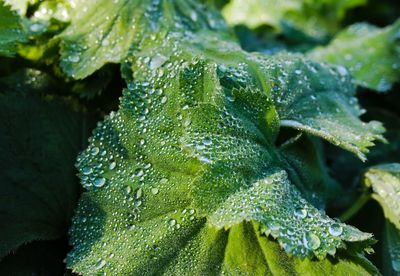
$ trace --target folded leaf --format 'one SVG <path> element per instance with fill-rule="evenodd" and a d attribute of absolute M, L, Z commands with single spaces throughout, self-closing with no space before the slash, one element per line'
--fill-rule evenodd
<path fill-rule="evenodd" d="M 67 259 L 68 266 L 78 273 L 89 274 L 95 271 L 117 274 L 171 274 L 174 270 L 178 274 L 197 270 L 206 274 L 221 266 L 223 253 L 217 254 L 209 253 L 225 248 L 226 234 L 223 229 L 232 229 L 244 221 L 256 221 L 262 225 L 261 232 L 275 236 L 285 251 L 299 257 L 334 255 L 337 249 L 359 242 L 370 243 L 370 235 L 331 219 L 307 202 L 296 187 L 297 183 L 286 171 L 287 164 L 275 144 L 281 117 L 302 122 L 304 130 L 332 141 L 342 141 L 342 147 L 359 152 L 365 151 L 373 138 L 380 137 L 381 129 L 363 123 L 358 119 L 359 109 L 353 99 L 354 89 L 349 80 L 330 67 L 311 62 L 299 56 L 288 55 L 275 57 L 247 54 L 230 41 L 223 42 L 225 47 L 206 37 L 189 41 L 179 36 L 167 36 L 156 41 L 144 40 L 140 51 L 134 53 L 122 67 L 129 86 L 124 92 L 119 111 L 111 114 L 95 130 L 90 146 L 79 156 L 77 164 L 83 186 L 87 188 L 80 202 L 71 231 L 73 249 Z M 359 127 L 359 132 L 341 131 L 348 124 Z M 322 132 L 320 122 L 331 122 L 331 126 Z M 312 111 L 302 103 L 320 108 L 321 114 Z M 351 147 L 347 143 L 353 135 L 360 135 Z M 318 72 L 325 82 L 318 81 L 312 75 Z M 336 106 L 347 112 L 337 112 Z M 322 113 L 330 119 L 323 121 Z M 185 250 L 192 250 L 191 254 L 184 254 Z M 247 261 L 258 262 L 256 257 Z"/>
<path fill-rule="evenodd" d="M 129 275 L 170 274 L 267 273 L 270 261 L 262 248 L 242 262 L 230 252 L 239 246 L 251 248 L 255 237 L 267 234 L 275 238 L 287 254 L 302 258 L 317 256 L 320 260 L 345 247 L 354 249 L 359 254 L 373 242 L 371 235 L 332 219 L 307 201 L 305 174 L 296 174 L 295 170 L 302 165 L 292 162 L 288 152 L 276 147 L 277 137 L 284 126 L 326 139 L 363 158 L 374 139 L 382 139 L 383 126 L 376 122 L 364 123 L 358 119 L 362 112 L 354 97 L 355 89 L 348 75 L 334 67 L 310 61 L 302 56 L 288 54 L 273 56 L 247 53 L 241 49 L 215 13 L 205 11 L 200 3 L 156 1 L 150 6 L 143 1 L 132 1 L 105 7 L 89 8 L 92 15 L 105 13 L 119 25 L 120 15 L 126 15 L 135 28 L 142 27 L 135 37 L 131 32 L 123 33 L 131 43 L 117 55 L 116 63 L 123 57 L 122 72 L 127 82 L 118 112 L 113 112 L 95 129 L 88 148 L 78 157 L 77 164 L 82 185 L 86 188 L 78 206 L 71 230 L 71 242 L 73 249 L 67 257 L 67 265 L 77 273 L 86 274 L 100 273 Z M 109 34 L 114 46 L 87 43 L 73 67 L 70 63 L 63 64 L 82 77 L 109 61 L 101 52 L 111 50 L 121 41 L 112 37 L 122 30 L 112 29 L 104 33 L 103 24 L 109 24 L 108 20 L 96 19 L 89 29 L 90 35 Z M 68 46 L 68 31 L 73 45 L 84 45 L 87 30 L 82 21 L 81 36 L 74 36 L 78 30 L 74 23 L 61 37 Z M 242 228 L 245 222 L 260 225 L 256 230 Z M 367 268 L 354 262 L 350 264 L 355 270 Z M 261 268 L 252 267 L 255 263 L 269 264 Z M 90 54 L 96 61 L 90 62 L 84 57 Z M 320 261 L 332 269 L 330 262 Z M 256 240 L 268 239 L 264 235 Z M 140 5 L 134 10 L 131 5 Z M 226 264 L 225 256 L 230 256 Z"/>
<path fill-rule="evenodd" d="M 354 24 L 338 34 L 328 46 L 317 48 L 310 52 L 309 56 L 315 60 L 324 61 L 331 63 L 338 64 L 341 71 L 345 72 L 347 71 L 343 66 L 347 67 L 353 76 L 355 84 L 382 92 L 389 90 L 393 83 L 400 80 L 400 22 L 399 20 L 391 25 L 381 29 L 369 24 L 363 23 Z"/>
<path fill-rule="evenodd" d="M 227 21 L 231 24 L 244 24 L 251 28 L 255 28 L 264 25 L 268 25 L 273 27 L 279 31 L 284 33 L 288 31 L 287 29 L 297 29 L 302 31 L 309 36 L 314 37 L 319 40 L 324 40 L 328 36 L 339 29 L 341 20 L 349 9 L 365 4 L 365 0 L 336 1 L 332 0 L 319 1 L 315 0 L 288 0 L 284 1 L 274 0 L 231 0 L 224 8 L 223 13 Z"/>
<path fill-rule="evenodd" d="M 379 202 L 383 209 L 385 215 L 388 220 L 392 223 L 400 230 L 400 164 L 396 163 L 386 164 L 376 166 L 371 168 L 365 173 L 364 178 L 364 182 L 367 187 L 371 187 L 373 191 L 373 198 Z"/>
<path fill-rule="evenodd" d="M 163 1 L 155 1 L 151 2 L 140 0 L 127 1 L 91 0 L 79 0 L 74 2 L 74 6 L 71 11 L 71 24 L 60 36 L 62 42 L 61 57 L 61 66 L 66 73 L 74 78 L 81 79 L 91 74 L 106 63 L 120 63 L 127 55 L 130 48 L 136 48 L 146 36 L 155 38 L 159 33 L 165 33 L 173 31 L 184 32 L 196 29 L 217 29 L 222 32 L 227 31 L 224 23 L 218 15 L 210 9 L 206 10 L 203 5 L 194 0 Z"/>
<path fill-rule="evenodd" d="M 384 233 L 383 260 L 384 265 L 383 270 L 384 275 L 397 275 L 400 271 L 400 229 L 396 228 L 393 224 L 386 220 Z"/>
<path fill-rule="evenodd" d="M 22 25 L 21 19 L 15 12 L 11 10 L 9 6 L 6 6 L 4 2 L 0 0 L 0 56 L 10 57 L 15 55 L 17 51 L 17 44 L 23 42 L 27 40 L 27 36 Z"/>
<path fill-rule="evenodd" d="M 60 99 L 45 99 L 45 92 L 49 89 L 55 89 L 49 85 L 47 76 L 35 70 L 26 70 L 6 78 L 0 79 L 0 118 L 3 132 L 0 136 L 0 142 L 2 146 L 0 152 L 0 164 L 2 171 L 0 178 L 0 258 L 21 245 L 36 240 L 49 240 L 58 238 L 66 233 L 72 213 L 79 195 L 79 186 L 74 176 L 74 166 L 75 154 L 81 149 L 85 129 L 83 126 L 85 119 L 82 114 L 72 110 L 70 106 Z"/>

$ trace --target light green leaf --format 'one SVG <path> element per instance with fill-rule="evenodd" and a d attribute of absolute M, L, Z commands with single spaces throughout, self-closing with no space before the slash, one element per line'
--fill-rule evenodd
<path fill-rule="evenodd" d="M 0 79 L 0 117 L 3 133 L 0 137 L 0 166 L 2 170 L 0 178 L 0 258 L 21 245 L 36 240 L 48 240 L 58 238 L 66 233 L 72 213 L 79 195 L 79 186 L 74 176 L 74 163 L 75 155 L 83 145 L 85 120 L 81 113 L 75 112 L 61 99 L 46 99 L 46 91 L 56 89 L 49 84 L 47 76 L 35 70 L 26 70 L 6 78 Z"/>
<path fill-rule="evenodd" d="M 391 164 L 386 164 L 375 166 L 371 168 L 365 173 L 364 178 L 364 182 L 367 187 L 371 187 L 373 191 L 372 197 L 379 202 L 383 209 L 386 218 L 392 223 L 400 230 L 400 163 L 393 163 Z"/>
<path fill-rule="evenodd" d="M 140 51 L 135 51 L 122 67 L 129 87 L 124 91 L 119 111 L 111 113 L 95 130 L 89 147 L 79 156 L 77 164 L 82 183 L 87 190 L 80 201 L 71 231 L 71 242 L 74 247 L 67 259 L 68 266 L 78 273 L 88 274 L 105 272 L 109 274 L 183 274 L 188 271 L 197 271 L 201 274 L 216 273 L 223 269 L 224 250 L 228 232 L 244 221 L 256 221 L 263 226 L 258 232 L 272 235 L 287 252 L 299 257 L 316 256 L 322 259 L 328 254 L 334 255 L 337 249 L 350 247 L 359 242 L 370 244 L 371 235 L 331 219 L 304 199 L 275 144 L 281 122 L 290 121 L 300 122 L 294 127 L 324 138 L 362 156 L 374 138 L 379 138 L 383 128 L 361 122 L 358 118 L 359 108 L 354 98 L 354 87 L 347 76 L 342 76 L 335 68 L 309 61 L 300 56 L 284 55 L 270 57 L 242 52 L 232 41 L 220 41 L 207 34 L 198 38 L 167 35 L 143 41 Z M 238 263 L 229 264 L 227 271 L 250 271 L 252 263 L 262 262 L 260 252 L 254 258 Z"/>
<path fill-rule="evenodd" d="M 290 29 L 300 30 L 309 36 L 320 40 L 324 40 L 330 35 L 336 32 L 340 27 L 340 22 L 343 18 L 347 10 L 365 4 L 366 0 L 356 0 L 344 1 L 326 0 L 322 1 L 314 0 L 289 0 L 285 1 L 273 0 L 231 0 L 224 8 L 223 13 L 228 23 L 235 25 L 244 24 L 251 28 L 256 28 L 265 25 L 271 26 L 281 32 L 289 32 Z"/>
<path fill-rule="evenodd" d="M 27 36 L 21 22 L 21 18 L 13 11 L 11 10 L 9 6 L 6 6 L 4 2 L 0 1 L 0 56 L 4 56 L 9 57 L 14 56 L 17 52 L 17 44 L 23 42 L 27 40 Z"/>
<path fill-rule="evenodd" d="M 309 53 L 310 57 L 317 60 L 336 64 L 347 67 L 350 71 L 354 78 L 354 82 L 358 85 L 382 92 L 389 90 L 393 83 L 400 80 L 400 22 L 399 20 L 393 24 L 381 29 L 365 23 L 354 24 L 338 34 L 328 46 L 317 48 Z M 341 71 L 346 72 L 345 67 L 339 67 Z"/>
<path fill-rule="evenodd" d="M 119 63 L 124 60 L 130 48 L 136 48 L 146 36 L 156 39 L 158 33 L 194 31 L 192 30 L 216 29 L 226 33 L 225 23 L 212 9 L 207 9 L 196 0 L 160 1 L 153 1 L 149 6 L 149 1 L 137 0 L 128 1 L 124 0 L 119 1 L 99 0 L 79 0 L 74 2 L 74 6 L 71 11 L 71 24 L 60 36 L 62 41 L 61 58 L 61 66 L 66 73 L 74 78 L 81 79 L 91 74 L 106 63 Z"/>
<path fill-rule="evenodd" d="M 3 0 L 5 3 L 11 6 L 13 10 L 17 11 L 20 15 L 25 15 L 29 4 L 34 4 L 39 1 L 37 0 Z"/>
<path fill-rule="evenodd" d="M 384 265 L 383 270 L 384 275 L 398 275 L 400 272 L 400 229 L 395 227 L 391 222 L 387 221 L 386 220 L 384 233 L 383 260 Z"/>

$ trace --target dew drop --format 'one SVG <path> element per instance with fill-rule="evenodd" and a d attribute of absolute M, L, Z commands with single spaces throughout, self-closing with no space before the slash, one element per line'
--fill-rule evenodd
<path fill-rule="evenodd" d="M 88 175 L 92 173 L 93 171 L 91 167 L 85 167 L 82 169 L 82 173 L 85 175 Z"/>
<path fill-rule="evenodd" d="M 212 144 L 212 140 L 209 138 L 205 138 L 204 140 L 203 138 L 203 144 L 207 146 L 208 146 Z"/>
<path fill-rule="evenodd" d="M 116 167 L 116 163 L 117 162 L 113 161 L 109 164 L 109 169 L 112 170 Z"/>
<path fill-rule="evenodd" d="M 302 208 L 296 208 L 294 212 L 294 215 L 297 217 L 302 219 L 306 217 L 307 215 L 307 210 L 306 210 Z"/>
<path fill-rule="evenodd" d="M 75 63 L 79 62 L 80 58 L 78 55 L 71 55 L 73 56 L 69 56 L 68 59 L 70 62 Z"/>
<path fill-rule="evenodd" d="M 168 221 L 168 225 L 172 227 L 176 225 L 176 220 L 175 219 L 171 219 Z"/>
<path fill-rule="evenodd" d="M 95 179 L 94 183 L 92 184 L 96 187 L 101 187 L 105 185 L 106 181 L 107 180 L 103 177 Z"/>
<path fill-rule="evenodd" d="M 96 269 L 100 269 L 104 267 L 106 265 L 106 261 L 102 259 L 100 259 L 97 263 L 95 267 Z"/>
<path fill-rule="evenodd" d="M 151 190 L 152 194 L 156 195 L 157 194 L 159 193 L 159 189 L 157 188 L 152 188 Z"/>
<path fill-rule="evenodd" d="M 396 272 L 400 272 L 400 260 L 396 259 L 398 260 L 395 259 L 393 260 L 392 261 L 392 266 L 393 268 Z"/>
<path fill-rule="evenodd" d="M 314 250 L 320 247 L 321 241 L 320 243 L 320 239 L 314 234 L 309 232 L 305 234 L 304 233 L 303 239 L 303 243 L 305 247 L 310 249 Z"/>
<path fill-rule="evenodd" d="M 329 228 L 329 233 L 333 236 L 339 236 L 343 233 L 343 229 L 341 225 L 337 223 L 332 224 Z"/>
<path fill-rule="evenodd" d="M 92 147 L 91 154 L 94 156 L 96 156 L 99 152 L 100 151 L 98 147 L 94 147 L 93 149 Z"/>

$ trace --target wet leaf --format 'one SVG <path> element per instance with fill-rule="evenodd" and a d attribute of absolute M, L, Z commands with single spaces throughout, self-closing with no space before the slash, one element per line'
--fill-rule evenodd
<path fill-rule="evenodd" d="M 317 48 L 309 53 L 309 56 L 317 60 L 331 63 L 338 64 L 343 72 L 347 71 L 343 66 L 347 67 L 354 77 L 354 83 L 361 86 L 382 92 L 387 91 L 391 88 L 393 83 L 400 80 L 400 20 L 384 28 L 380 28 L 364 23 L 357 23 L 340 32 L 328 46 Z"/>

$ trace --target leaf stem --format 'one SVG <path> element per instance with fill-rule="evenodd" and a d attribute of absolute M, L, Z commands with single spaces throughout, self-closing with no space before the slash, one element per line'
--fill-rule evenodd
<path fill-rule="evenodd" d="M 371 194 L 369 192 L 365 191 L 353 204 L 352 206 L 347 209 L 344 213 L 339 216 L 339 219 L 343 222 L 347 221 L 348 220 L 354 216 L 371 198 Z"/>

